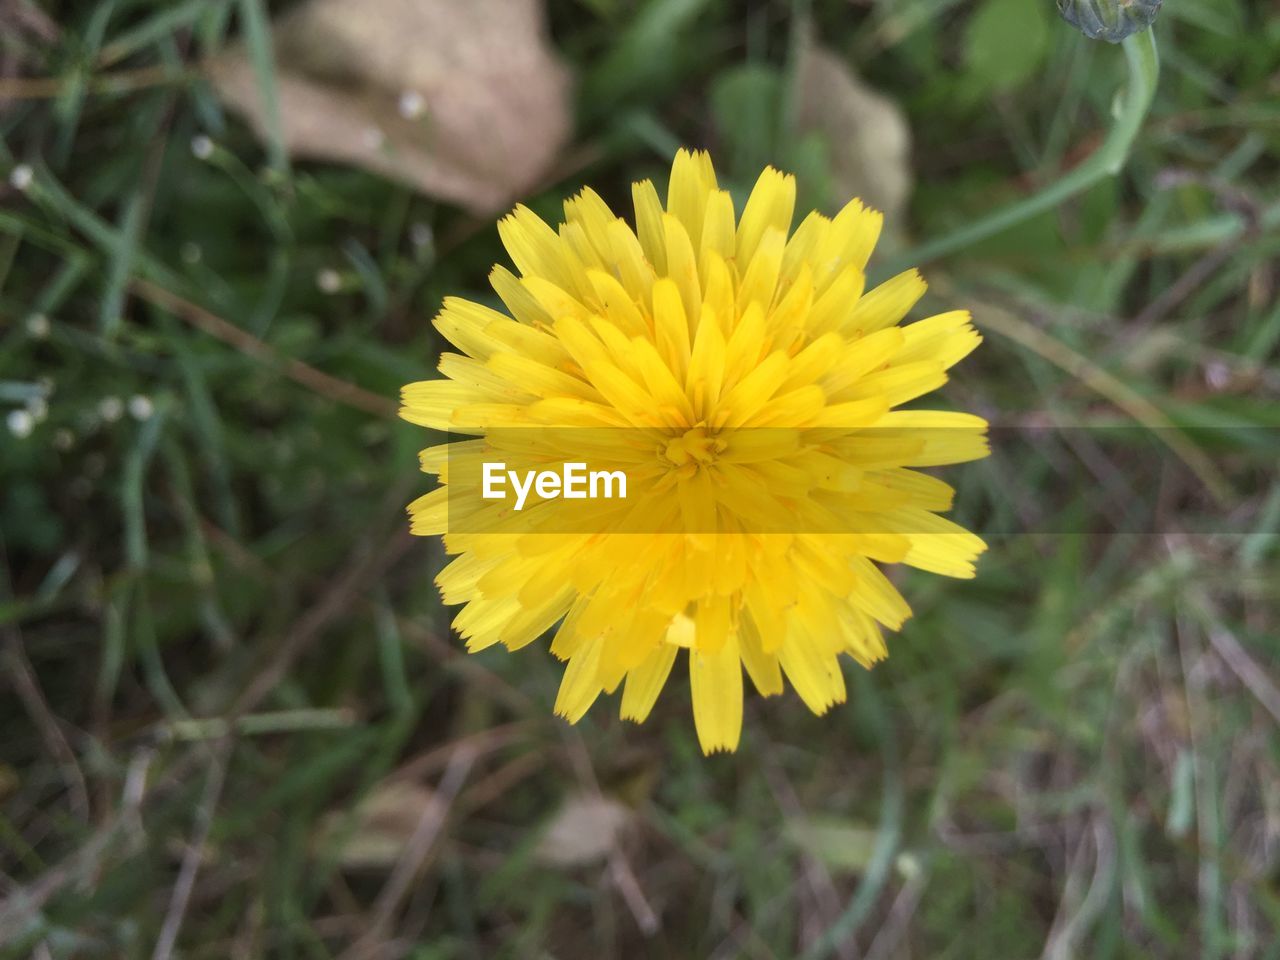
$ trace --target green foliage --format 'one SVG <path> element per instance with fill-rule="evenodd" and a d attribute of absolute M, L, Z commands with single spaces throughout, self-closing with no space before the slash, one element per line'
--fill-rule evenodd
<path fill-rule="evenodd" d="M 1027 81 L 1042 63 L 1050 43 L 1050 25 L 1046 4 L 1017 0 L 984 0 L 966 26 L 965 64 L 980 93 L 1010 90 Z"/>
<path fill-rule="evenodd" d="M 783 128 L 785 83 L 782 70 L 769 65 L 755 63 L 742 65 L 724 71 L 715 80 L 710 89 L 708 103 L 712 118 L 723 135 L 724 160 L 732 170 L 743 171 L 760 170 L 777 154 Z"/>
<path fill-rule="evenodd" d="M 424 433 L 387 416 L 400 384 L 431 375 L 441 346 L 427 322 L 446 293 L 494 302 L 485 275 L 504 255 L 492 225 L 355 169 L 292 161 L 222 112 L 197 66 L 231 40 L 248 39 L 271 97 L 266 2 L 132 0 L 128 3 L 56 4 L 59 38 L 19 37 L 0 3 L 0 57 L 43 88 L 0 83 L 0 675 L 0 957 L 151 957 L 167 928 L 181 957 L 328 957 L 361 945 L 419 958 L 634 956 L 1225 957 L 1266 955 L 1280 928 L 1274 836 L 1280 660 L 1280 485 L 1276 484 L 1280 110 L 1274 94 L 1280 24 L 1257 4 L 1178 0 L 1157 22 L 1165 72 L 1127 169 L 1053 210 L 924 267 L 934 291 L 920 311 L 970 306 L 988 341 L 947 385 L 946 398 L 1006 425 L 1113 426 L 1153 410 L 1176 421 L 1235 489 L 1221 504 L 1182 470 L 1137 493 L 1159 505 L 1163 536 L 1024 534 L 995 537 L 973 583 L 906 575 L 914 615 L 874 672 L 849 669 L 850 703 L 813 718 L 794 697 L 749 701 L 741 752 L 705 760 L 692 734 L 686 682 L 677 676 L 644 727 L 623 724 L 605 702 L 572 730 L 550 715 L 561 668 L 543 646 L 465 656 L 431 582 L 443 560 L 439 544 L 407 538 L 403 506 L 427 486 L 415 463 Z M 904 242 L 934 240 L 1054 181 L 1097 148 L 1125 73 L 1121 52 L 1080 38 L 1040 0 L 767 3 L 696 0 L 552 0 L 551 32 L 578 75 L 579 151 L 528 204 L 554 218 L 561 198 L 587 181 L 624 212 L 632 179 L 663 176 L 673 145 L 709 146 L 739 195 L 768 161 L 820 181 L 831 145 L 787 136 L 793 44 L 806 14 L 820 39 L 908 112 L 916 182 Z M 1049 456 L 1030 469 L 999 447 L 991 461 L 950 469 L 960 516 L 986 529 L 1073 529 L 1128 498 L 1126 466 L 1086 447 L 1090 482 L 1065 485 L 1052 465 L 1079 450 L 1043 434 Z M 448 815 L 380 927 L 391 872 L 344 860 L 360 803 L 391 779 L 423 786 Z M 567 798 L 600 789 L 634 812 L 620 861 L 554 868 L 538 859 L 538 838 Z M 419 805 L 389 827 L 409 842 L 433 808 Z M 7 185 L 17 164 L 31 168 L 25 191 Z"/>

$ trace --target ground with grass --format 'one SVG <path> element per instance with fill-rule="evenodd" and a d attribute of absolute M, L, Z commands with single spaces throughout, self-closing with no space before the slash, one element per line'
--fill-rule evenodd
<path fill-rule="evenodd" d="M 1264 3 L 1170 0 L 1155 27 L 1164 72 L 1125 169 L 1050 211 L 924 263 L 930 312 L 968 305 L 987 341 L 944 389 L 949 401 L 999 424 L 992 458 L 945 471 L 961 491 L 956 513 L 992 541 L 973 583 L 909 574 L 897 578 L 916 612 L 874 672 L 847 667 L 851 702 L 814 718 L 795 697 L 749 698 L 743 744 L 734 756 L 701 757 L 690 722 L 687 679 L 675 679 L 644 726 L 625 724 L 602 702 L 575 728 L 550 715 L 561 667 L 544 648 L 464 655 L 431 581 L 443 562 L 439 543 L 409 538 L 403 505 L 427 487 L 415 461 L 425 433 L 393 418 L 399 385 L 431 376 L 442 345 L 428 323 L 446 293 L 488 301 L 486 272 L 504 257 L 491 216 L 472 214 L 351 166 L 288 161 L 221 105 L 200 65 L 242 36 L 253 61 L 270 67 L 262 0 L 46 4 L 47 18 L 15 0 L 0 5 L 0 399 L 0 650 L 0 955 L 19 957 L 1032 957 L 1263 957 L 1280 955 L 1280 640 L 1280 484 L 1276 483 L 1280 328 L 1280 22 Z M 527 203 L 548 217 L 584 182 L 625 211 L 631 180 L 664 176 L 677 145 L 708 147 L 739 198 L 766 161 L 800 172 L 805 205 L 833 204 L 848 144 L 795 133 L 796 50 L 814 38 L 902 109 L 912 134 L 913 191 L 873 271 L 1064 176 L 1102 143 L 1127 72 L 1121 48 L 1089 41 L 1058 20 L 1048 0 L 903 0 L 895 3 L 553 0 L 551 40 L 574 74 L 574 137 Z M 1154 472 L 1091 431 L 1137 426 L 1156 439 Z"/>

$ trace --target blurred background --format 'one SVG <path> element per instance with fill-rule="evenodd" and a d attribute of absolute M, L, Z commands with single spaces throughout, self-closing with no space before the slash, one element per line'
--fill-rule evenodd
<path fill-rule="evenodd" d="M 916 612 L 874 673 L 849 665 L 850 702 L 817 719 L 793 696 L 749 702 L 739 753 L 702 758 L 679 671 L 645 726 L 624 725 L 605 701 L 574 729 L 550 715 L 561 667 L 543 647 L 465 656 L 431 582 L 443 562 L 439 543 L 409 538 L 403 505 L 427 487 L 414 455 L 430 438 L 393 417 L 400 384 L 431 376 L 441 345 L 428 323 L 446 293 L 492 302 L 485 275 L 504 256 L 493 222 L 518 199 L 555 221 L 561 199 L 588 182 L 629 218 L 629 182 L 664 175 L 677 145 L 706 147 L 739 198 L 769 161 L 800 175 L 801 207 L 833 209 L 855 194 L 888 211 L 889 227 L 872 271 L 1075 170 L 1102 143 L 1127 72 L 1122 48 L 1088 40 L 1059 19 L 1051 0 L 301 0 L 0 0 L 0 956 L 25 957 L 356 958 L 605 957 L 776 958 L 1269 957 L 1280 956 L 1280 713 L 1278 407 L 1280 396 L 1280 17 L 1268 1 L 1170 0 L 1155 26 L 1164 73 L 1126 169 L 1050 212 L 922 265 L 934 287 L 917 314 L 968 305 L 987 340 L 944 391 L 950 402 L 1013 426 L 1063 422 L 1167 429 L 1191 479 L 1136 491 L 1157 506 L 1158 524 L 1123 534 L 1094 528 L 1097 501 L 1125 485 L 1106 449 L 1071 483 L 992 459 L 945 471 L 962 492 L 959 516 L 981 528 L 1002 508 L 1031 519 L 1019 535 L 997 536 L 970 584 L 910 573 L 899 579 Z"/>

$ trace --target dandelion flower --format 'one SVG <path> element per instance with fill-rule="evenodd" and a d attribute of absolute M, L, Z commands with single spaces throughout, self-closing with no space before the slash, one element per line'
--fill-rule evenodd
<path fill-rule="evenodd" d="M 507 313 L 457 298 L 446 299 L 434 325 L 461 352 L 441 355 L 441 379 L 407 385 L 400 415 L 418 425 L 471 437 L 424 449 L 421 466 L 441 483 L 409 506 L 414 533 L 443 536 L 451 560 L 436 580 L 446 604 L 462 605 L 453 625 L 473 652 L 499 643 L 515 651 L 555 628 L 550 651 L 566 663 L 555 711 L 575 723 L 600 695 L 621 691 L 621 717 L 639 722 L 647 718 L 677 659 L 687 659 L 697 735 L 704 753 L 735 750 L 741 737 L 744 673 L 764 697 L 784 692 L 784 676 L 817 715 L 846 700 L 842 653 L 868 668 L 887 655 L 882 629 L 898 630 L 912 612 L 881 567 L 900 563 L 951 577 L 970 578 L 984 542 L 940 515 L 951 507 L 953 488 L 919 469 L 980 458 L 987 453 L 985 421 L 965 413 L 896 408 L 944 385 L 949 369 L 981 342 L 965 310 L 901 324 L 927 286 L 913 269 L 865 291 L 865 270 L 883 219 L 855 199 L 833 218 L 811 212 L 792 233 L 795 178 L 766 168 L 738 217 L 730 193 L 720 188 L 707 153 L 678 152 L 663 205 L 651 181 L 634 183 L 635 230 L 588 188 L 565 203 L 565 220 L 556 230 L 521 205 L 498 228 L 517 273 L 497 265 L 489 278 Z M 527 512 L 461 490 L 463 472 L 487 457 L 517 457 L 517 431 L 560 429 L 595 432 L 578 458 L 623 465 L 639 488 L 626 499 L 585 503 L 546 496 Z"/>

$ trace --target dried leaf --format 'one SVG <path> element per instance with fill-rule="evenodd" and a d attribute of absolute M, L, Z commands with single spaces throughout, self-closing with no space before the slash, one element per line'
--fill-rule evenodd
<path fill-rule="evenodd" d="M 617 845 L 632 819 L 631 811 L 621 803 L 605 797 L 586 795 L 567 799 L 542 836 L 535 851 L 535 858 L 545 864 L 562 867 L 583 865 L 603 860 Z"/>
<path fill-rule="evenodd" d="M 570 133 L 569 77 L 544 40 L 542 0 L 365 0 L 311 0 L 275 20 L 272 27 L 283 140 L 294 156 L 356 164 L 482 214 L 502 209 L 544 176 Z M 217 59 L 209 68 L 216 87 L 229 104 L 246 115 L 264 139 L 269 133 L 258 81 L 244 48 L 236 47 Z"/>
<path fill-rule="evenodd" d="M 375 787 L 355 811 L 356 822 L 350 833 L 343 837 L 338 862 L 346 869 L 363 870 L 389 869 L 398 861 L 433 797 L 433 791 L 419 784 L 392 780 Z M 326 815 L 319 835 L 331 839 L 342 835 L 347 816 L 344 811 Z"/>
<path fill-rule="evenodd" d="M 796 127 L 801 134 L 818 134 L 827 144 L 830 176 L 838 203 L 855 196 L 885 213 L 887 225 L 898 223 L 911 189 L 910 132 L 905 116 L 895 102 L 867 86 L 841 58 L 811 42 L 803 45 L 796 76 Z"/>
<path fill-rule="evenodd" d="M 5 27 L 5 33 L 0 38 L 6 41 L 10 40 L 12 33 L 25 32 L 38 39 L 47 43 L 56 43 L 61 37 L 62 32 L 56 23 L 41 9 L 30 0 L 0 0 L 0 26 Z"/>
<path fill-rule="evenodd" d="M 40 45 L 52 45 L 61 39 L 61 30 L 53 20 L 30 0 L 0 0 L 0 80 L 19 76 L 28 71 L 30 64 L 38 63 L 45 56 Z M 15 98 L 0 94 L 0 114 L 16 102 Z"/>

